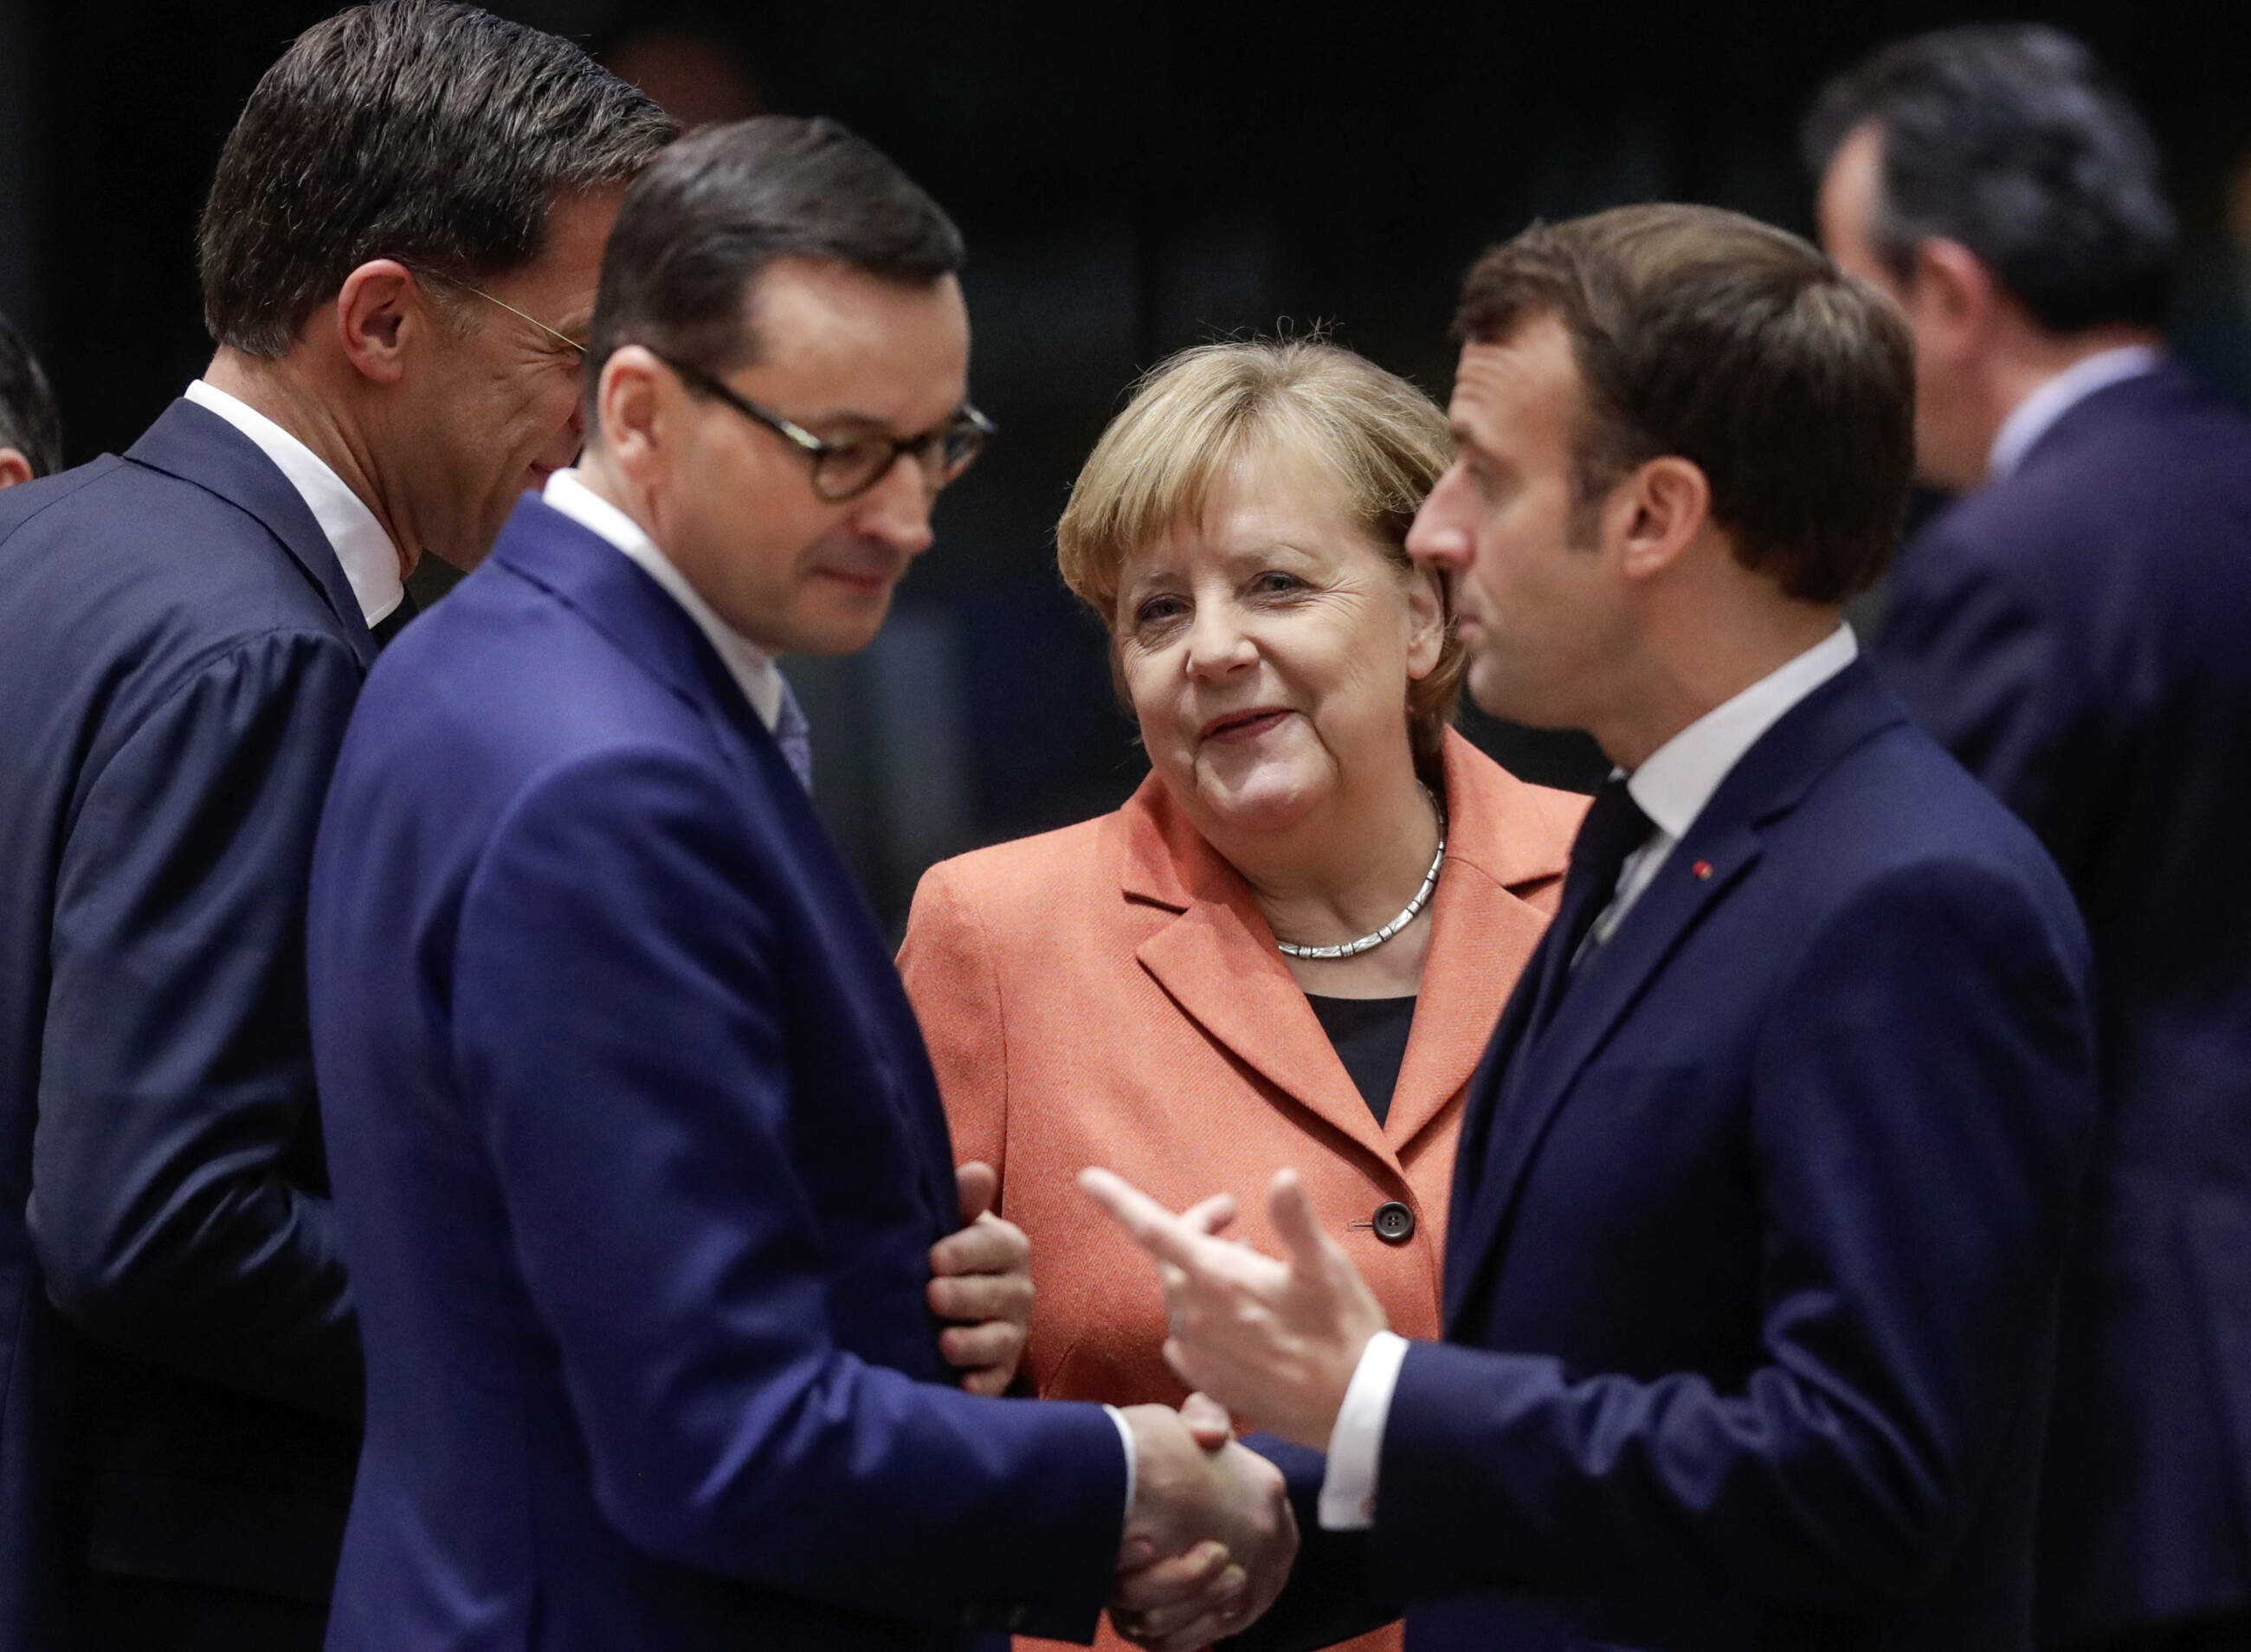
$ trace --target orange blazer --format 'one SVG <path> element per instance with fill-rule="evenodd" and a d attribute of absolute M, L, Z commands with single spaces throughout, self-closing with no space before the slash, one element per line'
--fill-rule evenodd
<path fill-rule="evenodd" d="M 1113 815 L 940 863 L 920 881 L 898 961 L 931 1051 L 959 1160 L 985 1160 L 1001 1174 L 1000 1210 L 1030 1236 L 1036 1293 L 1025 1373 L 1042 1397 L 1177 1404 L 1187 1392 L 1160 1356 L 1167 1324 L 1153 1266 L 1075 1186 L 1082 1167 L 1106 1165 L 1175 1210 L 1225 1190 L 1243 1209 L 1234 1232 L 1271 1254 L 1280 1251 L 1264 1215 L 1264 1189 L 1277 1168 L 1292 1165 L 1403 1336 L 1439 1335 L 1445 1211 L 1465 1089 L 1514 982 L 1553 912 L 1585 798 L 1524 784 L 1450 732 L 1443 756 L 1448 817 L 1446 861 L 1429 911 L 1432 930 L 1412 1029 L 1386 1125 L 1378 1126 L 1288 969 L 1244 881 L 1190 826 L 1153 775 Z M 1371 1225 L 1377 1207 L 1396 1200 L 1415 1212 L 1415 1230 L 1398 1245 L 1379 1239 Z"/>

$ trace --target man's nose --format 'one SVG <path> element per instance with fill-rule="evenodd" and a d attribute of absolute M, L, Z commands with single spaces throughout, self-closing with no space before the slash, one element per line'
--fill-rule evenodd
<path fill-rule="evenodd" d="M 901 454 L 878 482 L 863 495 L 854 524 L 861 532 L 890 545 L 909 558 L 919 557 L 934 541 L 932 510 L 935 496 L 922 465 L 911 455 Z"/>
<path fill-rule="evenodd" d="M 1405 549 L 1415 562 L 1445 573 L 1466 569 L 1473 560 L 1474 539 L 1456 506 L 1457 473 L 1449 470 L 1440 480 L 1417 512 L 1405 541 Z"/>

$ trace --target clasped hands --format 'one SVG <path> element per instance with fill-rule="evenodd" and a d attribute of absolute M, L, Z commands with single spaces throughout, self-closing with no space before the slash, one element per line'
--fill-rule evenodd
<path fill-rule="evenodd" d="M 1236 1442 L 1226 1411 L 1206 1398 L 1193 1395 L 1179 1412 L 1155 1404 L 1123 1411 L 1134 1443 L 1135 1500 L 1123 1536 L 1112 1614 L 1121 1630 L 1159 1652 L 1188 1652 L 1250 1622 L 1278 1594 L 1297 1549 L 1297 1529 L 1277 1469 Z M 961 1371 L 964 1390 L 987 1396 L 1002 1394 L 1013 1381 L 1026 1345 L 1033 1295 L 1027 1236 L 992 1210 L 998 1179 L 988 1165 L 971 1161 L 956 1171 L 963 1226 L 932 1246 L 927 1301 L 934 1315 L 950 1322 L 940 1334 L 941 1356 Z"/>
<path fill-rule="evenodd" d="M 1278 1172 L 1269 1193 L 1269 1216 L 1291 1256 L 1282 1262 L 1221 1235 L 1237 1213 L 1232 1198 L 1218 1195 L 1177 1216 L 1106 1170 L 1088 1170 L 1080 1177 L 1083 1189 L 1156 1260 L 1171 1322 L 1165 1358 L 1195 1391 L 1177 1418 L 1208 1457 L 1207 1474 L 1231 1481 L 1232 1496 L 1264 1503 L 1258 1523 L 1207 1528 L 1208 1540 L 1163 1561 L 1166 1543 L 1153 1527 L 1138 1550 L 1136 1524 L 1153 1489 L 1145 1467 L 1112 1616 L 1120 1633 L 1156 1652 L 1184 1652 L 1247 1626 L 1278 1596 L 1297 1547 L 1297 1530 L 1274 1466 L 1227 1438 L 1228 1413 L 1249 1416 L 1284 1439 L 1326 1451 L 1352 1377 L 1369 1339 L 1388 1327 L 1384 1312 L 1340 1246 L 1323 1231 L 1303 1183 L 1292 1170 Z M 1143 1412 L 1171 1418 L 1161 1407 L 1138 1407 L 1127 1413 L 1141 1442 Z"/>
<path fill-rule="evenodd" d="M 1270 1216 L 1291 1257 L 1280 1262 L 1221 1235 L 1237 1212 L 1223 1194 L 1177 1216 L 1107 1170 L 1088 1170 L 1081 1185 L 1157 1261 L 1172 1326 L 1164 1353 L 1173 1370 L 1197 1391 L 1178 1412 L 1151 1404 L 1123 1411 L 1135 1445 L 1135 1498 L 1125 1530 L 1111 1614 L 1120 1633 L 1154 1652 L 1190 1652 L 1253 1622 L 1278 1596 L 1298 1549 L 1298 1532 L 1278 1469 L 1235 1440 L 1229 1412 L 1252 1416 L 1283 1438 L 1325 1450 L 1354 1371 L 1369 1338 L 1387 1327 L 1382 1309 L 1341 1250 L 1322 1230 L 1301 1181 L 1289 1170 L 1278 1173 L 1270 1193 Z M 1027 1239 L 989 1210 L 998 1178 L 973 1162 L 959 1170 L 964 1227 L 933 1248 L 929 1299 L 934 1314 L 959 1322 L 941 1334 L 941 1349 L 971 1392 L 997 1395 L 1012 1381 L 1025 1345 L 1032 1295 Z"/>

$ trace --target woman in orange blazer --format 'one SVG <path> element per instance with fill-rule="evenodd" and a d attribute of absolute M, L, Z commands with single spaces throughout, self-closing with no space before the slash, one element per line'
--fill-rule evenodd
<path fill-rule="evenodd" d="M 1519 782 L 1449 728 L 1462 658 L 1444 587 L 1408 561 L 1403 543 L 1416 507 L 1451 457 L 1444 418 L 1415 387 L 1333 345 L 1303 342 L 1202 346 L 1157 369 L 1097 445 L 1057 531 L 1064 577 L 1110 628 L 1117 673 L 1153 765 L 1148 779 L 1115 814 L 940 864 L 919 885 L 899 961 L 931 1050 L 960 1157 L 986 1161 L 1000 1174 L 999 1211 L 1030 1235 L 1037 1292 L 1023 1369 L 1037 1393 L 1126 1405 L 1186 1397 L 1162 1357 L 1166 1315 L 1147 1260 L 1076 1189 L 1081 1168 L 1104 1164 L 1177 1209 L 1224 1189 L 1237 1197 L 1243 1237 L 1271 1251 L 1262 1195 L 1275 1169 L 1291 1164 L 1404 1336 L 1438 1335 L 1447 1194 L 1465 1088 L 1514 981 L 1551 914 L 1583 800 Z M 1358 1644 L 1396 1648 L 1396 1628 Z"/>

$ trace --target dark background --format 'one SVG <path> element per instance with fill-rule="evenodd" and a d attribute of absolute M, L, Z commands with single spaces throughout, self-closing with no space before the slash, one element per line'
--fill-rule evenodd
<path fill-rule="evenodd" d="M 1903 3 L 1837 8 L 1747 0 L 1666 4 L 944 4 L 840 0 L 674 6 L 603 0 L 508 0 L 498 10 L 581 38 L 689 115 L 763 108 L 834 115 L 883 146 L 955 213 L 970 242 L 975 394 L 1004 434 L 942 508 L 939 545 L 911 576 L 892 627 L 865 657 L 791 665 L 815 724 L 821 803 L 883 914 L 896 925 L 920 870 L 938 856 L 1113 807 L 1144 769 L 1110 692 L 1100 637 L 1054 575 L 1050 530 L 1077 466 L 1135 374 L 1177 347 L 1224 335 L 1319 326 L 1444 398 L 1451 364 L 1445 331 L 1455 281 L 1478 249 L 1534 219 L 1660 196 L 1720 203 L 1807 231 L 1811 192 L 1794 152 L 1797 119 L 1820 80 L 1888 38 L 1948 22 L 2033 15 L 2081 32 L 2137 94 L 2165 146 L 2190 249 L 2174 336 L 2184 353 L 2239 396 L 2251 385 L 2247 280 L 2227 210 L 2251 135 L 2251 6 L 2052 4 L 2033 14 Z M 209 358 L 192 279 L 192 221 L 222 139 L 253 84 L 295 31 L 334 8 L 290 0 L 0 0 L 0 302 L 23 323 L 56 380 L 73 460 L 125 446 Z M 1583 782 L 1600 771 L 1576 744 L 1499 728 L 1465 712 L 1472 732 L 1529 778 Z"/>

